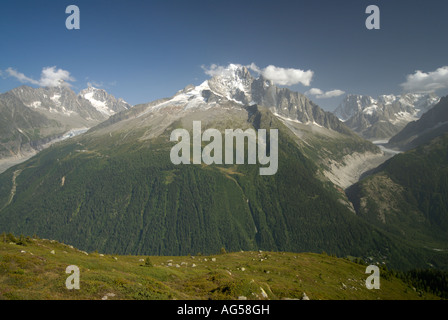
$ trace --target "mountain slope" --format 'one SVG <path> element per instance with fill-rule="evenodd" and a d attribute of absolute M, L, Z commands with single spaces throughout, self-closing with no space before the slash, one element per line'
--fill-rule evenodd
<path fill-rule="evenodd" d="M 141 129 L 133 125 L 134 131 L 123 130 L 126 121 L 120 121 L 106 127 L 102 125 L 83 135 L 41 152 L 38 156 L 0 176 L 0 225 L 4 231 L 39 235 L 70 243 L 86 250 L 97 249 L 107 253 L 138 254 L 167 254 L 176 255 L 200 252 L 205 253 L 218 252 L 222 246 L 231 251 L 250 250 L 326 251 L 342 255 L 372 256 L 380 260 L 390 252 L 402 249 L 355 216 L 344 201 L 345 195 L 339 192 L 328 182 L 322 182 L 317 176 L 317 167 L 298 149 L 295 137 L 269 110 L 256 106 L 245 108 L 202 110 L 191 111 L 178 119 L 179 112 L 170 115 L 170 108 L 153 114 L 154 123 L 145 121 L 145 127 Z M 250 165 L 195 166 L 191 165 L 175 166 L 170 162 L 169 153 L 173 143 L 169 143 L 169 135 L 175 127 L 188 128 L 192 119 L 201 119 L 213 128 L 225 128 L 230 123 L 243 128 L 279 128 L 279 169 L 275 176 L 259 176 L 258 166 Z M 158 131 L 169 116 L 175 116 L 178 120 L 169 123 L 165 129 Z M 400 263 L 407 264 L 405 257 Z"/>
<path fill-rule="evenodd" d="M 25 154 L 31 151 L 33 144 L 37 144 L 39 140 L 43 137 L 49 136 L 57 134 L 57 130 L 53 130 L 56 124 L 44 116 L 27 107 L 16 97 L 9 93 L 0 95 L 0 135 L 1 139 L 0 146 L 0 156 L 3 157 Z"/>
<path fill-rule="evenodd" d="M 448 97 L 443 97 L 438 104 L 427 112 L 418 120 L 410 123 L 401 131 L 389 140 L 388 147 L 393 148 L 397 148 L 401 150 L 409 150 L 420 145 L 428 142 L 435 137 L 439 136 L 448 131 Z"/>
<path fill-rule="evenodd" d="M 396 156 L 378 168 L 375 173 L 349 188 L 348 193 L 349 197 L 354 204 L 358 215 L 390 235 L 398 237 L 415 246 L 415 252 L 422 252 L 427 264 L 447 268 L 448 264 L 448 250 L 446 241 L 448 234 L 448 134 L 444 134 L 410 151 Z"/>
<path fill-rule="evenodd" d="M 150 134 L 145 139 L 156 136 L 166 129 L 170 123 L 182 117 L 187 117 L 191 110 L 202 111 L 208 121 L 214 121 L 220 117 L 225 116 L 233 128 L 240 122 L 217 110 L 227 110 L 232 114 L 243 107 L 257 104 L 266 107 L 295 134 L 294 139 L 306 156 L 316 163 L 324 179 L 329 179 L 343 189 L 358 181 L 363 172 L 370 170 L 388 158 L 378 147 L 360 137 L 352 131 L 331 113 L 324 111 L 302 94 L 283 88 L 279 88 L 261 76 L 257 79 L 252 76 L 246 67 L 237 65 L 229 65 L 223 74 L 217 75 L 198 86 L 188 86 L 172 97 L 136 106 L 129 110 L 113 116 L 93 130 L 103 135 L 113 134 L 117 131 L 135 132 L 138 137 L 140 129 Z M 157 124 L 157 128 L 148 129 L 148 124 Z"/>
<path fill-rule="evenodd" d="M 341 238 L 340 228 L 352 228 L 351 234 L 360 239 L 366 230 L 346 207 L 338 201 L 340 195 L 313 176 L 318 168 L 302 155 L 280 122 L 267 111 L 263 112 L 254 106 L 254 110 L 240 109 L 239 114 L 246 114 L 246 119 L 259 119 L 257 126 L 261 128 L 280 127 L 279 154 L 279 172 L 273 177 L 259 176 L 258 166 L 249 165 L 197 166 L 174 166 L 169 159 L 168 129 L 159 137 L 139 145 L 134 142 L 118 142 L 119 137 L 108 141 L 116 147 L 110 149 L 103 140 L 93 137 L 95 131 L 55 148 L 48 149 L 16 170 L 22 170 L 15 180 L 17 190 L 14 199 L 10 201 L 12 173 L 1 175 L 3 204 L 10 202 L 0 213 L 0 224 L 4 230 L 10 229 L 16 232 L 36 233 L 70 242 L 85 248 L 97 248 L 108 252 L 127 253 L 151 252 L 157 254 L 185 254 L 189 252 L 216 252 L 223 246 L 232 250 L 248 249 L 303 250 L 307 248 L 318 251 L 327 248 L 342 253 L 344 244 L 332 241 L 331 237 Z M 317 234 L 306 234 L 315 229 Z"/>

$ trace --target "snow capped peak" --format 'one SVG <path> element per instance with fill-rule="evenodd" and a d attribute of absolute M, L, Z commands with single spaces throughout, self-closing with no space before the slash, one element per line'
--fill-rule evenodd
<path fill-rule="evenodd" d="M 81 91 L 82 92 L 90 92 L 98 90 L 99 89 L 95 87 L 90 84 L 89 83 L 88 87 Z"/>
<path fill-rule="evenodd" d="M 182 90 L 178 91 L 174 96 L 169 99 L 153 105 L 149 106 L 150 107 L 138 116 L 138 118 L 148 113 L 156 110 L 160 110 L 164 108 L 171 107 L 179 107 L 185 110 L 197 108 L 208 109 L 213 105 L 207 103 L 205 96 L 206 96 L 206 92 L 211 92 L 208 83 L 208 79 L 198 86 L 189 85 Z"/>
<path fill-rule="evenodd" d="M 230 64 L 226 67 L 222 67 L 213 65 L 206 73 L 212 77 L 197 86 L 190 85 L 179 91 L 170 99 L 150 107 L 148 111 L 152 111 L 167 107 L 182 107 L 183 110 L 198 108 L 206 109 L 217 106 L 221 106 L 226 103 L 235 103 L 241 106 L 248 105 L 252 102 L 252 84 L 255 80 L 252 76 L 247 67 L 237 64 Z"/>
<path fill-rule="evenodd" d="M 234 64 L 230 64 L 227 68 L 221 69 L 219 73 L 215 74 L 208 82 L 210 89 L 214 92 L 230 100 L 234 100 L 242 104 L 247 104 L 251 99 L 251 89 L 254 79 L 247 68 L 244 66 Z"/>
<path fill-rule="evenodd" d="M 397 100 L 397 96 L 393 95 L 394 94 L 390 94 L 388 95 L 382 95 L 378 97 L 379 102 L 384 104 L 385 105 L 390 105 Z"/>
<path fill-rule="evenodd" d="M 248 106 L 258 105 L 267 108 L 283 119 L 291 119 L 295 122 L 300 122 L 306 125 L 321 126 L 328 128 L 337 127 L 336 120 L 333 116 L 326 113 L 318 106 L 313 103 L 303 94 L 284 88 L 277 87 L 273 81 L 266 78 L 261 74 L 256 79 L 249 70 L 259 73 L 254 68 L 236 64 L 231 64 L 226 67 L 214 65 L 207 69 L 203 67 L 205 72 L 211 78 L 196 86 L 189 85 L 170 98 L 162 99 L 146 104 L 143 110 L 135 117 L 140 118 L 151 117 L 154 113 L 165 112 L 169 114 L 185 113 L 212 109 L 239 110 Z"/>
<path fill-rule="evenodd" d="M 334 112 L 334 114 L 347 124 L 349 127 L 367 138 L 390 138 L 390 135 L 395 133 L 402 129 L 407 123 L 417 120 L 427 111 L 439 102 L 440 98 L 433 94 L 406 93 L 402 95 L 386 94 L 388 95 L 380 95 L 377 100 L 368 96 L 352 95 L 348 95 L 342 102 Z"/>
<path fill-rule="evenodd" d="M 411 106 L 415 106 L 416 108 L 420 108 L 425 106 L 425 105 L 438 103 L 441 99 L 433 94 L 426 94 L 412 93 L 408 93 L 401 96 L 398 96 L 400 104 Z"/>
<path fill-rule="evenodd" d="M 389 110 L 388 114 L 399 114 L 399 112 L 415 113 L 419 113 L 424 110 L 426 111 L 437 103 L 441 99 L 433 94 L 423 94 L 410 93 L 402 95 L 395 95 L 391 94 L 385 95 L 380 95 L 377 100 L 369 96 L 359 95 L 348 95 L 346 97 L 335 111 L 335 113 L 341 120 L 345 121 L 359 113 L 363 113 L 371 116 L 384 111 Z"/>
<path fill-rule="evenodd" d="M 109 109 L 106 102 L 104 101 L 96 100 L 94 97 L 95 93 L 93 92 L 88 92 L 83 95 L 83 97 L 89 101 L 98 111 L 106 115 L 106 116 L 110 116 L 115 113 L 113 110 Z"/>
<path fill-rule="evenodd" d="M 250 82 L 254 80 L 247 67 L 240 65 L 235 64 L 231 64 L 225 68 L 220 69 L 217 73 L 214 74 L 212 81 L 220 82 L 226 84 L 230 86 L 238 86 L 246 82 Z"/>
<path fill-rule="evenodd" d="M 362 111 L 366 108 L 370 106 L 374 105 L 378 102 L 370 96 L 350 94 L 345 97 L 345 98 L 339 106 L 335 111 L 336 116 L 343 121 L 347 120 L 355 114 Z"/>
<path fill-rule="evenodd" d="M 225 69 L 229 71 L 236 72 L 246 69 L 247 69 L 246 67 L 238 64 L 232 64 L 232 63 L 228 65 Z"/>
<path fill-rule="evenodd" d="M 125 101 L 121 99 L 117 100 L 113 96 L 109 94 L 103 89 L 96 88 L 90 85 L 89 87 L 81 91 L 78 96 L 85 99 L 89 101 L 94 108 L 101 113 L 108 117 L 114 114 L 119 111 L 127 109 L 130 107 Z"/>
<path fill-rule="evenodd" d="M 103 89 L 98 88 L 94 87 L 93 86 L 89 84 L 89 86 L 81 91 L 80 90 L 79 96 L 85 96 L 87 94 L 92 93 L 107 94 L 107 92 Z"/>

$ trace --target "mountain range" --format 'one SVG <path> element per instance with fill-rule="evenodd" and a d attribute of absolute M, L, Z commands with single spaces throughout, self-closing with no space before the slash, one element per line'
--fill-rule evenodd
<path fill-rule="evenodd" d="M 404 128 L 409 122 L 417 120 L 427 111 L 439 102 L 440 98 L 433 94 L 423 94 L 409 93 L 401 95 L 382 95 L 375 99 L 373 97 L 362 95 L 347 95 L 340 105 L 335 109 L 334 114 L 340 118 L 347 126 L 368 140 L 388 140 Z"/>
<path fill-rule="evenodd" d="M 425 197 L 425 210 L 434 207 L 438 211 L 427 218 L 428 210 L 421 213 L 425 219 L 415 220 L 405 212 L 414 212 L 420 204 L 418 195 L 404 192 L 396 202 L 391 201 L 395 192 L 406 189 L 406 171 L 401 171 L 400 181 L 366 189 L 364 184 L 393 162 L 400 168 L 399 159 L 407 164 L 414 156 L 407 153 L 392 158 L 371 142 L 362 138 L 331 112 L 326 112 L 302 94 L 278 87 L 262 76 L 255 78 L 247 68 L 239 65 L 229 65 L 226 70 L 197 86 L 189 85 L 171 97 L 127 108 L 118 113 L 95 89 L 84 91 L 76 98 L 89 104 L 106 119 L 82 134 L 57 143 L 0 175 L 0 231 L 44 237 L 68 243 L 87 251 L 97 250 L 105 253 L 161 255 L 213 254 L 224 248 L 228 251 L 252 250 L 325 252 L 341 256 L 351 255 L 401 268 L 436 266 L 448 267 L 443 238 L 430 232 L 445 230 L 445 198 Z M 193 133 L 193 121 L 201 121 L 203 130 L 216 129 L 224 135 L 226 129 L 278 130 L 278 172 L 272 176 L 259 176 L 259 165 L 248 164 L 174 165 L 169 157 L 174 144 L 170 134 L 178 128 Z M 434 192 L 445 192 L 443 139 L 427 152 L 418 153 L 422 163 L 429 161 L 442 171 Z M 394 219 L 388 219 L 389 213 L 374 211 L 383 201 L 390 202 L 393 209 L 399 211 Z M 413 169 L 414 186 L 418 186 L 419 171 Z M 415 222 L 403 227 L 402 220 Z M 405 104 L 402 96 L 399 102 L 390 105 Z M 77 110 L 65 106 L 65 112 Z M 388 218 L 385 223 L 376 216 Z M 421 227 L 414 221 L 425 221 Z M 422 236 L 412 239 L 421 230 Z M 407 205 L 405 199 L 413 200 Z"/>
<path fill-rule="evenodd" d="M 111 115 L 130 108 L 131 106 L 121 99 L 116 99 L 104 90 L 90 87 L 77 94 L 68 87 L 62 83 L 56 87 L 34 88 L 27 86 L 22 86 L 0 95 L 0 134 L 2 138 L 0 142 L 0 159 L 3 164 L 3 171 L 7 165 L 8 161 L 17 161 L 35 154 L 48 144 L 85 131 L 105 120 Z"/>
<path fill-rule="evenodd" d="M 15 232 L 34 233 L 72 243 L 82 248 L 97 248 L 106 251 L 123 253 L 152 252 L 158 254 L 185 254 L 193 252 L 217 252 L 222 247 L 232 251 L 244 249 L 307 250 L 323 250 L 327 243 L 336 252 L 343 252 L 344 243 L 356 242 L 365 247 L 360 238 L 369 230 L 353 213 L 353 209 L 341 188 L 334 185 L 325 176 L 326 170 L 330 171 L 329 161 L 337 161 L 355 152 L 381 154 L 380 150 L 371 143 L 360 138 L 329 112 L 325 112 L 303 95 L 279 88 L 262 78 L 254 79 L 245 67 L 231 65 L 224 74 L 212 78 L 197 86 L 188 86 L 170 98 L 139 105 L 114 115 L 86 133 L 55 145 L 41 152 L 35 157 L 1 175 L 0 208 L 0 225 Z M 174 129 L 181 128 L 191 131 L 193 121 L 201 121 L 203 129 L 214 128 L 223 131 L 227 129 L 279 129 L 279 171 L 273 177 L 259 177 L 257 165 L 213 165 L 209 166 L 173 165 L 169 157 L 172 146 L 170 135 Z M 340 233 L 339 226 L 347 230 Z M 336 241 L 341 236 L 342 242 Z"/>

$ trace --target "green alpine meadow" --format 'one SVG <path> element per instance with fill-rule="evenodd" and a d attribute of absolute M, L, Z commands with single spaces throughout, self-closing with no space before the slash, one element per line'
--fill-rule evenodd
<path fill-rule="evenodd" d="M 164 256 L 130 255 L 113 255 L 103 254 L 98 251 L 86 252 L 56 241 L 37 238 L 15 236 L 11 234 L 2 234 L 0 238 L 0 299 L 17 300 L 179 300 L 184 301 L 201 300 L 301 300 L 439 300 L 447 297 L 447 275 L 439 272 L 424 272 L 416 270 L 412 272 L 394 272 L 381 267 L 381 290 L 370 290 L 366 288 L 366 266 L 355 259 L 339 258 L 325 254 L 253 251 L 228 253 L 224 251 L 210 255 Z M 77 266 L 79 270 L 79 289 L 69 289 L 71 272 L 67 272 L 67 266 Z"/>

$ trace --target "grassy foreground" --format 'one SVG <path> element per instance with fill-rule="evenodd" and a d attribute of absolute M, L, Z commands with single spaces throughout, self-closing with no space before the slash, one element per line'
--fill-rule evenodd
<path fill-rule="evenodd" d="M 354 263 L 346 259 L 332 257 L 325 254 L 269 252 L 248 252 L 226 253 L 210 256 L 179 256 L 175 257 L 157 256 L 118 256 L 84 252 L 72 247 L 52 240 L 29 239 L 15 242 L 0 240 L 0 299 L 55 300 L 85 300 L 115 299 L 126 300 L 145 299 L 158 300 L 179 299 L 186 300 L 219 299 L 231 300 L 236 299 L 269 299 L 273 300 L 288 299 L 302 299 L 304 294 L 311 300 L 372 300 L 381 299 L 385 300 L 440 299 L 428 293 L 419 292 L 402 281 L 385 272 L 381 274 L 381 289 L 368 290 L 364 284 L 369 274 L 365 274 L 366 266 Z M 66 273 L 66 268 L 71 265 L 76 265 L 80 271 L 80 289 L 69 290 L 66 286 L 66 279 L 71 275 Z"/>

